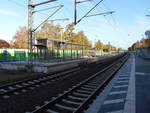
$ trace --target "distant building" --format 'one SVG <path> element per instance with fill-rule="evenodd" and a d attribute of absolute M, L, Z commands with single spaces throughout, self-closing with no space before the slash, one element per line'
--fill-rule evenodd
<path fill-rule="evenodd" d="M 0 39 L 0 48 L 10 48 L 10 45 L 7 41 Z"/>
<path fill-rule="evenodd" d="M 58 48 L 60 48 L 61 44 L 65 44 L 65 42 L 61 42 L 60 40 L 54 39 L 43 38 L 41 39 L 37 39 L 36 42 L 37 40 L 37 45 L 35 45 L 39 48 L 44 48 L 50 50 Z"/>
<path fill-rule="evenodd" d="M 39 38 L 41 39 L 36 39 L 36 43 L 37 42 L 35 46 L 36 48 L 36 52 L 37 52 L 39 57 L 47 59 L 46 58 L 58 57 L 57 58 L 71 57 L 72 58 L 73 56 L 76 57 L 74 56 L 78 57 L 82 55 L 83 55 L 83 51 L 87 45 L 76 44 L 67 42 L 68 41 L 61 41 L 57 39 Z"/>
<path fill-rule="evenodd" d="M 37 39 L 36 40 L 37 43 L 35 44 L 36 50 L 38 54 L 38 56 L 36 57 L 41 58 L 47 58 L 56 57 L 54 56 L 58 55 L 58 51 L 56 52 L 55 50 L 59 50 L 61 47 L 62 45 L 60 44 L 65 42 L 60 42 L 59 40 L 53 39 L 43 38 L 39 38 Z"/>

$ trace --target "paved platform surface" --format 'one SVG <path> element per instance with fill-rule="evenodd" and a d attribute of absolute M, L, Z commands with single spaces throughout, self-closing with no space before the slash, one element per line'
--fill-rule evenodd
<path fill-rule="evenodd" d="M 90 107 L 85 113 L 136 113 L 136 105 L 135 82 L 135 57 L 132 53 L 130 57 L 128 60 L 125 64 L 119 71 L 116 75 L 111 81 L 109 84 L 103 91 L 96 99 Z M 140 113 L 149 113 L 147 112 L 137 112 Z"/>
<path fill-rule="evenodd" d="M 116 75 L 113 79 L 100 95 L 97 98 L 94 102 L 86 112 L 87 113 L 150 113 L 150 60 L 146 60 L 141 58 L 142 57 L 134 56 L 132 53 L 130 57 L 130 58 Z"/>
<path fill-rule="evenodd" d="M 136 57 L 135 62 L 136 66 L 135 79 L 136 77 L 135 81 L 136 80 L 135 84 L 136 82 L 136 113 L 150 113 L 150 60 L 145 60 L 136 56 L 135 59 Z"/>

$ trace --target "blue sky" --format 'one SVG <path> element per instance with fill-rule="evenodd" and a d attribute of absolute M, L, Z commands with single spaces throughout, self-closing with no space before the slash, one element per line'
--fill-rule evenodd
<path fill-rule="evenodd" d="M 96 40 L 100 40 L 105 43 L 109 42 L 118 47 L 127 48 L 133 43 L 138 40 L 142 38 L 145 31 L 150 29 L 150 17 L 146 17 L 145 14 L 150 14 L 150 10 L 149 3 L 150 5 L 150 0 L 105 0 L 90 14 L 100 13 L 110 11 L 115 11 L 114 15 L 100 16 L 86 18 L 77 25 L 75 29 L 76 32 L 83 30 L 88 37 L 90 41 L 94 42 Z M 0 39 L 4 39 L 10 42 L 12 38 L 19 26 L 23 26 L 27 25 L 27 0 L 2 0 L 0 6 Z M 63 4 L 65 5 L 63 9 L 61 10 L 54 16 L 50 19 L 65 18 L 67 17 L 71 20 L 63 22 L 55 22 L 56 24 L 58 23 L 63 25 L 63 27 L 69 23 L 73 21 L 73 0 L 59 0 L 56 2 L 54 2 L 41 7 L 36 8 L 38 9 L 47 8 L 53 6 L 55 6 L 59 4 Z M 82 17 L 88 10 L 96 4 L 100 0 L 93 0 L 93 1 L 81 4 L 78 5 L 78 18 Z M 35 27 L 53 11 L 54 10 L 49 10 L 49 11 L 38 13 L 34 16 L 35 23 L 34 24 Z M 37 2 L 45 1 L 46 0 L 32 0 L 36 3 Z"/>

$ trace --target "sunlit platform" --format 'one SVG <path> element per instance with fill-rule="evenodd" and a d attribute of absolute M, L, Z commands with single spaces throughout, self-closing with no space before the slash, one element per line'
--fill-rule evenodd
<path fill-rule="evenodd" d="M 135 113 L 135 103 L 136 105 L 135 98 L 135 59 L 133 55 L 131 55 L 127 62 L 125 64 L 119 71 L 116 75 L 110 82 L 100 95 L 98 96 L 97 97 L 87 110 L 85 113 Z"/>

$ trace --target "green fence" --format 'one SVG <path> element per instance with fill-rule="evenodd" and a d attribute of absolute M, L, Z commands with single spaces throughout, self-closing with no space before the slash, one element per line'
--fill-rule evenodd
<path fill-rule="evenodd" d="M 98 51 L 90 50 L 91 51 L 85 50 L 86 51 L 78 50 L 69 50 L 65 49 L 61 50 L 62 49 L 57 50 L 57 49 L 52 50 L 48 50 L 40 52 L 38 51 L 37 53 L 37 51 L 31 54 L 30 52 L 29 54 L 27 49 L 0 49 L 0 62 L 11 61 L 26 60 L 30 59 L 28 60 L 43 60 L 60 59 L 64 59 L 62 60 L 69 59 L 76 59 L 80 58 L 85 55 L 98 56 L 112 54 L 114 54 L 114 52 L 108 53 L 107 51 L 107 53 L 102 51 Z"/>
<path fill-rule="evenodd" d="M 56 59 L 60 58 L 59 59 L 78 58 L 82 56 L 82 51 L 80 50 L 76 51 L 78 50 L 55 50 L 44 52 L 40 53 L 42 52 L 35 52 L 31 54 L 30 53 L 29 54 L 27 50 L 13 49 L 0 49 L 0 60 L 1 62 L 6 61 L 14 61 L 23 60 L 32 59 L 30 60 L 35 59 L 43 59 L 45 60 Z"/>

